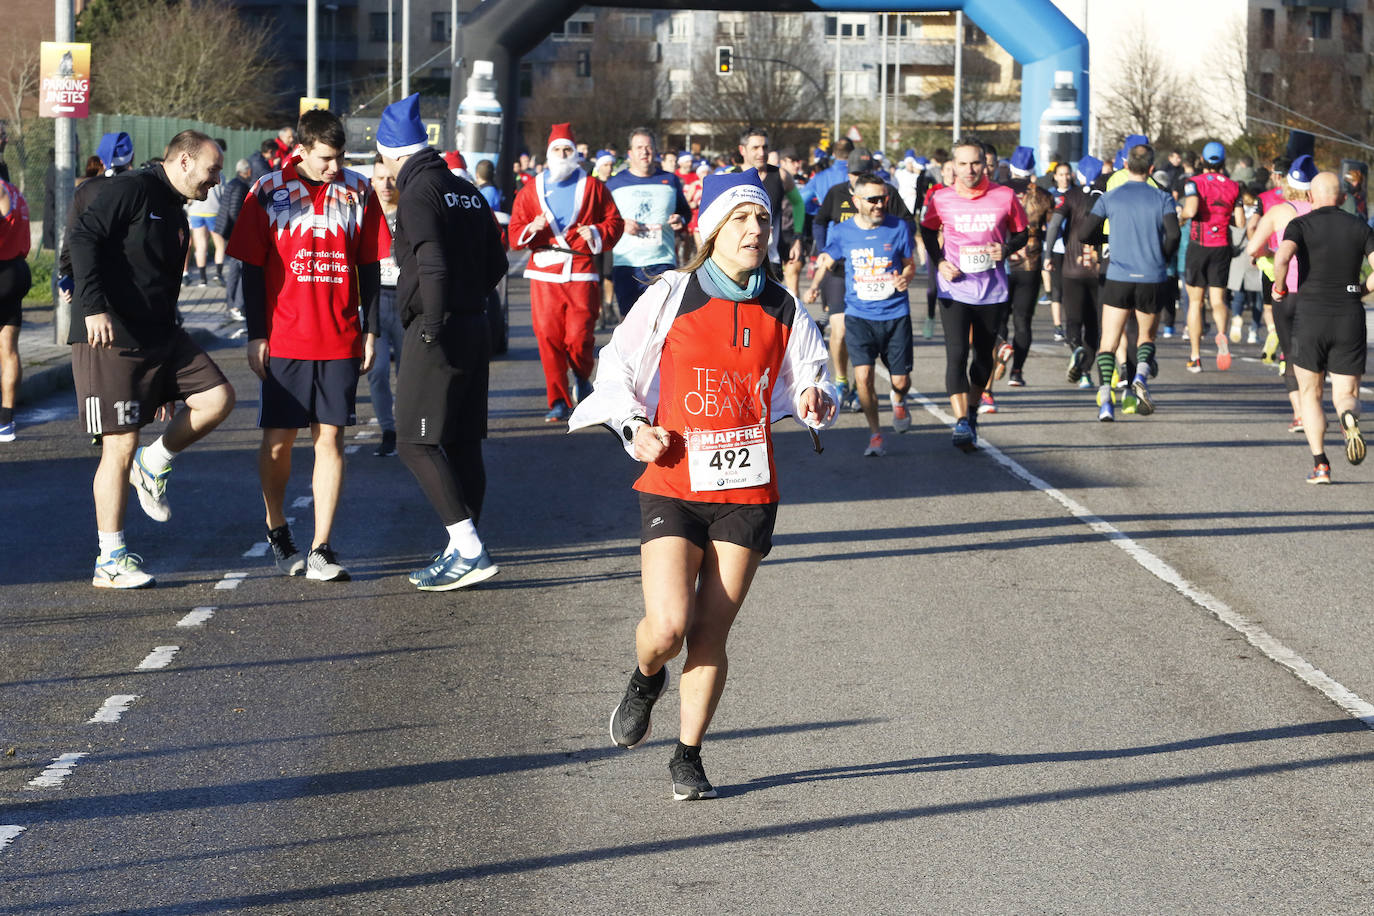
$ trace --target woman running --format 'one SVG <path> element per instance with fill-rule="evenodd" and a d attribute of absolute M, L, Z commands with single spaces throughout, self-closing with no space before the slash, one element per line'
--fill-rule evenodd
<path fill-rule="evenodd" d="M 812 430 L 833 424 L 838 395 L 826 372 L 827 350 L 813 320 L 786 288 L 765 274 L 771 218 L 768 195 L 755 169 L 742 172 L 705 176 L 698 222 L 702 240 L 697 256 L 682 269 L 666 271 L 649 286 L 601 352 L 594 390 L 571 415 L 571 430 L 604 423 L 619 435 L 628 453 L 647 466 L 634 487 L 640 492 L 642 580 L 646 611 L 636 630 L 637 667 L 610 721 L 611 739 L 622 748 L 638 747 L 650 734 L 650 711 L 667 686 L 666 663 L 687 646 L 680 691 L 680 737 L 669 764 L 675 801 L 716 797 L 701 763 L 701 742 L 723 691 L 727 672 L 726 639 L 760 562 L 769 553 L 778 502 L 770 422 L 791 413 Z"/>

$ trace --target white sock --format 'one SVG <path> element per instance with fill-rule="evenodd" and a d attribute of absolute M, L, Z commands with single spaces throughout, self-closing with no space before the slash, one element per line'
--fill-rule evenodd
<path fill-rule="evenodd" d="M 160 437 L 144 449 L 142 461 L 145 469 L 155 475 L 169 467 L 175 454 L 165 447 L 164 438 Z"/>
<path fill-rule="evenodd" d="M 118 550 L 125 547 L 124 531 L 121 530 L 116 532 L 108 532 L 98 531 L 98 538 L 100 551 L 100 555 L 104 557 L 112 556 Z"/>
<path fill-rule="evenodd" d="M 482 553 L 483 545 L 470 518 L 449 526 L 445 526 L 450 538 L 445 553 L 457 549 L 460 556 L 466 559 L 472 559 L 477 557 Z"/>

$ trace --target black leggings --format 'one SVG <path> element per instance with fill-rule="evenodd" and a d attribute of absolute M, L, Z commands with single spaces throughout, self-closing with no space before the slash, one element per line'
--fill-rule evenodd
<path fill-rule="evenodd" d="M 941 297 L 939 301 L 946 352 L 946 388 L 949 395 L 967 393 L 974 389 L 982 390 L 991 376 L 993 368 L 993 351 L 997 336 L 997 325 L 1002 304 L 970 305 Z M 970 365 L 970 348 L 973 360 Z"/>
<path fill-rule="evenodd" d="M 1015 372 L 1020 372 L 1024 366 L 1032 341 L 1031 326 L 1041 289 L 1041 276 L 1039 271 L 1027 271 L 1013 270 L 1008 272 L 1008 279 L 1011 317 L 1013 322 L 1013 340 L 1014 356 L 1011 369 Z M 1005 339 L 1006 327 L 1005 320 L 1002 325 L 1002 331 Z"/>
<path fill-rule="evenodd" d="M 927 304 L 927 318 L 934 319 L 936 312 L 936 306 L 938 295 L 938 271 L 932 264 L 928 269 L 926 298 Z"/>
<path fill-rule="evenodd" d="M 1294 370 L 1293 331 L 1297 302 L 1297 293 L 1290 292 L 1272 305 L 1272 311 L 1276 333 L 1279 339 L 1280 349 L 1284 355 L 1284 368 L 1283 379 L 1286 391 L 1298 391 L 1298 386 Z"/>
<path fill-rule="evenodd" d="M 400 442 L 397 446 L 398 455 L 415 477 L 425 495 L 437 512 L 445 528 L 471 517 L 475 524 L 480 516 L 485 493 L 486 479 L 480 438 L 469 441 L 447 443 L 442 446 Z"/>
<path fill-rule="evenodd" d="M 1096 353 L 1100 343 L 1100 316 L 1098 302 L 1098 281 L 1094 278 L 1078 278 L 1065 276 L 1062 281 L 1062 313 L 1066 342 L 1072 348 L 1083 347 L 1091 353 Z"/>

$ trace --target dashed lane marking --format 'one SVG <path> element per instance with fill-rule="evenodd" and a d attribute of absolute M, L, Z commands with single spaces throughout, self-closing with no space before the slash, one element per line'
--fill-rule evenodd
<path fill-rule="evenodd" d="M 245 558 L 258 558 L 266 556 L 270 548 L 268 541 L 263 541 L 254 544 L 246 551 L 241 555 Z"/>
<path fill-rule="evenodd" d="M 357 453 L 360 450 L 361 446 L 356 444 L 345 447 L 344 452 L 345 454 L 350 455 Z"/>
<path fill-rule="evenodd" d="M 196 607 L 179 620 L 175 626 L 183 628 L 200 626 L 207 622 L 218 608 L 211 606 Z"/>
<path fill-rule="evenodd" d="M 59 787 L 71 773 L 77 762 L 89 755 L 84 752 L 74 752 L 63 754 L 53 760 L 51 764 L 36 777 L 27 783 L 27 788 L 34 789 Z"/>
<path fill-rule="evenodd" d="M 141 671 L 165 668 L 172 660 L 176 653 L 180 651 L 180 646 L 157 646 L 137 665 L 135 670 Z"/>
<path fill-rule="evenodd" d="M 247 576 L 247 572 L 232 572 L 225 574 L 221 581 L 215 583 L 214 589 L 218 590 L 229 590 L 236 589 Z"/>
<path fill-rule="evenodd" d="M 109 697 L 91 719 L 87 720 L 87 724 L 117 722 L 140 695 L 114 695 Z"/>
<path fill-rule="evenodd" d="M 0 851 L 9 846 L 16 838 L 28 828 L 18 825 L 0 825 Z"/>
<path fill-rule="evenodd" d="M 295 499 L 290 507 L 294 509 L 308 508 L 313 504 L 313 496 L 303 496 Z"/>
<path fill-rule="evenodd" d="M 1241 635 L 1268 658 L 1289 670 L 1301 680 L 1321 693 L 1343 710 L 1374 730 L 1374 706 L 1311 664 L 1256 623 L 1188 580 L 1169 564 L 1143 547 L 1118 529 L 1048 483 L 980 437 L 979 450 L 989 456 L 1014 476 L 1047 495 L 1092 530 L 1122 550 L 1144 569 L 1179 592 Z M 908 395 L 948 427 L 954 425 L 955 418 L 913 388 Z"/>

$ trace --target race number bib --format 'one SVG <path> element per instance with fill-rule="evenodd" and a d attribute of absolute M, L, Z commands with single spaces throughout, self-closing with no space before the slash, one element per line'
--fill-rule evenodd
<path fill-rule="evenodd" d="M 986 245 L 982 246 L 964 246 L 960 248 L 959 257 L 960 269 L 962 273 L 969 274 L 985 272 L 993 269 L 1000 258 L 1001 250 L 1000 245 Z"/>
<path fill-rule="evenodd" d="M 887 300 L 897 294 L 893 280 L 893 274 L 885 270 L 879 271 L 863 271 L 856 269 L 854 276 L 855 293 L 861 301 L 873 302 Z"/>
<path fill-rule="evenodd" d="M 380 261 L 381 285 L 385 287 L 392 288 L 397 287 L 399 276 L 399 269 L 393 257 L 387 256 Z"/>
<path fill-rule="evenodd" d="M 769 484 L 771 479 L 765 425 L 760 424 L 727 430 L 686 431 L 689 478 L 691 489 L 696 492 L 716 491 Z"/>

